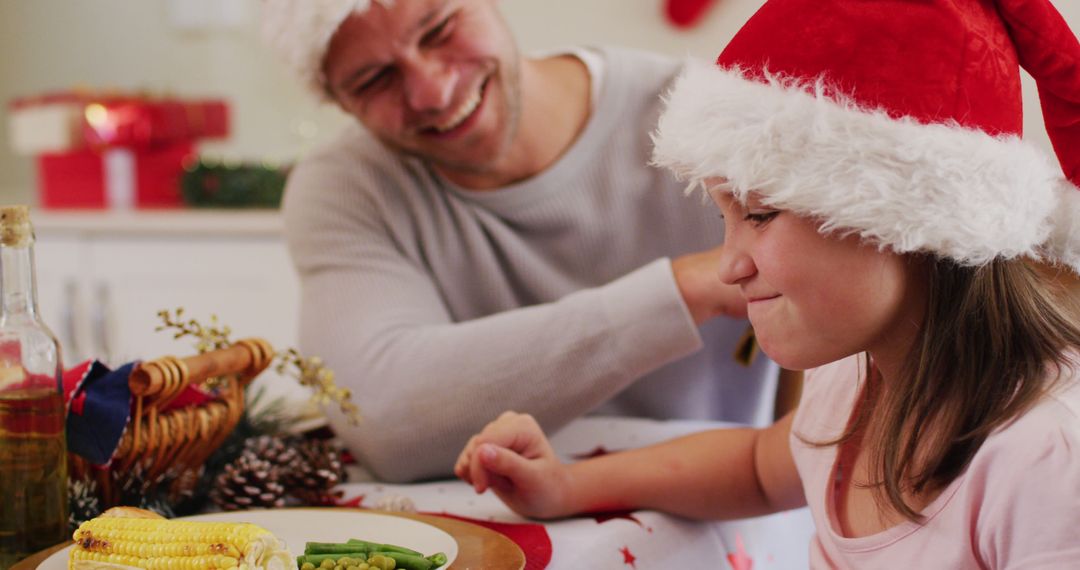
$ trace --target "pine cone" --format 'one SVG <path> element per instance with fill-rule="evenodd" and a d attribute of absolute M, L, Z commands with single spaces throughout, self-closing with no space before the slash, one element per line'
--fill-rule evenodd
<path fill-rule="evenodd" d="M 299 443 L 294 439 L 289 439 L 268 435 L 262 435 L 256 437 L 248 438 L 245 442 L 244 449 L 251 452 L 257 457 L 269 462 L 271 466 L 277 468 L 280 474 L 286 474 L 295 470 L 300 459 L 300 455 L 296 447 Z"/>
<path fill-rule="evenodd" d="M 68 479 L 69 512 L 69 524 L 73 530 L 84 522 L 100 515 L 102 511 L 97 482 L 92 479 Z"/>
<path fill-rule="evenodd" d="M 224 471 L 215 479 L 215 487 L 211 494 L 215 503 L 224 510 L 242 510 L 256 508 L 276 508 L 284 506 L 285 487 L 281 483 L 279 470 L 249 450 L 245 450 L 236 461 L 225 466 Z"/>
<path fill-rule="evenodd" d="M 113 481 L 114 488 L 119 488 L 120 492 L 117 505 L 132 506 L 137 506 L 141 504 L 146 496 L 157 492 L 158 486 L 164 481 L 164 475 L 159 475 L 150 479 L 149 474 L 151 470 L 151 459 L 137 461 L 126 471 L 115 469 L 109 470 Z"/>
<path fill-rule="evenodd" d="M 291 472 L 286 483 L 289 493 L 309 505 L 321 505 L 334 504 L 340 493 L 332 493 L 333 487 L 346 480 L 346 476 L 340 453 L 333 445 L 323 440 L 305 440 L 298 448 L 299 458 L 295 468 Z"/>
<path fill-rule="evenodd" d="M 144 510 L 151 511 L 160 515 L 165 518 L 174 518 L 176 514 L 172 507 L 172 505 L 167 498 L 155 493 L 156 494 L 146 496 L 137 506 Z"/>

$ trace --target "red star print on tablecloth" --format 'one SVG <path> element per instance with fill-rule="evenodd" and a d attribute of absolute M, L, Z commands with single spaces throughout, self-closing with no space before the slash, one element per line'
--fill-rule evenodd
<path fill-rule="evenodd" d="M 636 569 L 636 557 L 632 553 L 628 547 L 625 546 L 619 550 L 623 557 L 623 561 L 624 565 L 628 565 Z"/>
<path fill-rule="evenodd" d="M 726 555 L 733 570 L 752 570 L 753 566 L 753 560 L 748 555 L 745 550 L 741 535 L 737 533 L 736 538 L 736 551 Z"/>

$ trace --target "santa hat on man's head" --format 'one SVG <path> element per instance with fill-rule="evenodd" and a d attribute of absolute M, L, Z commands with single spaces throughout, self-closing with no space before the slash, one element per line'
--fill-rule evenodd
<path fill-rule="evenodd" d="M 304 82 L 306 86 L 318 93 L 324 93 L 325 83 L 322 66 L 330 41 L 340 25 L 350 14 L 366 12 L 371 7 L 372 0 L 262 0 L 262 34 L 264 39 L 274 50 Z M 391 4 L 392 0 L 373 0 L 385 5 Z"/>
<path fill-rule="evenodd" d="M 1080 139 L 1080 43 L 1048 0 L 768 0 L 739 32 L 713 65 L 695 64 L 688 67 L 667 95 L 667 106 L 655 134 L 654 161 L 696 185 L 711 177 L 725 180 L 725 188 L 742 200 L 752 191 L 768 204 L 822 220 L 824 232 L 855 233 L 896 252 L 929 252 L 972 266 L 1000 258 L 1028 256 L 1065 264 L 1080 272 Z M 1022 139 L 1022 106 L 1019 65 L 1037 80 L 1048 131 L 1061 165 Z"/>

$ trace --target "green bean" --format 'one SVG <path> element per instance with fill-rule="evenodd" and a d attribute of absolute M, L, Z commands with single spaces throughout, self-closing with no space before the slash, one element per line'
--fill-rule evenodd
<path fill-rule="evenodd" d="M 339 563 L 339 559 L 345 557 L 364 562 L 367 558 L 367 553 L 354 551 L 355 552 L 337 554 L 333 553 L 319 554 L 307 554 L 297 557 L 297 563 L 301 566 L 305 563 L 309 563 L 320 568 L 331 568 Z M 325 562 L 329 561 L 330 565 L 326 567 Z"/>
<path fill-rule="evenodd" d="M 413 556 L 424 557 L 420 552 L 396 545 L 388 544 L 382 544 L 369 542 L 358 539 L 349 539 L 347 544 L 361 547 L 358 549 L 370 552 L 396 552 Z"/>
<path fill-rule="evenodd" d="M 373 555 L 379 555 L 393 559 L 396 563 L 396 567 L 405 570 L 429 570 L 434 567 L 433 562 L 423 557 L 399 552 L 387 551 L 373 553 Z"/>
<path fill-rule="evenodd" d="M 425 557 L 418 551 L 391 544 L 374 543 L 358 539 L 350 539 L 345 543 L 315 542 L 306 542 L 304 555 L 297 557 L 298 567 L 308 564 L 317 568 L 326 568 L 358 566 L 365 561 L 372 570 L 393 570 L 397 568 L 404 570 L 427 570 L 447 564 L 447 556 L 441 552 Z"/>
<path fill-rule="evenodd" d="M 311 554 L 332 554 L 349 555 L 358 552 L 367 552 L 376 549 L 363 547 L 359 544 L 343 543 L 310 542 L 306 543 L 304 552 L 306 555 Z"/>

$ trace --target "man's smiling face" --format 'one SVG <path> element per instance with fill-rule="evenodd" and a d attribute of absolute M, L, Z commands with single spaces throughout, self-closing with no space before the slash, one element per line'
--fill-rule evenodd
<path fill-rule="evenodd" d="M 483 174 L 504 153 L 515 136 L 521 113 L 519 56 L 511 33 L 492 0 L 406 0 L 388 4 L 374 2 L 366 12 L 351 14 L 341 25 L 331 40 L 323 65 L 327 90 L 344 110 L 359 120 L 368 130 L 393 149 L 428 160 L 444 170 Z"/>

